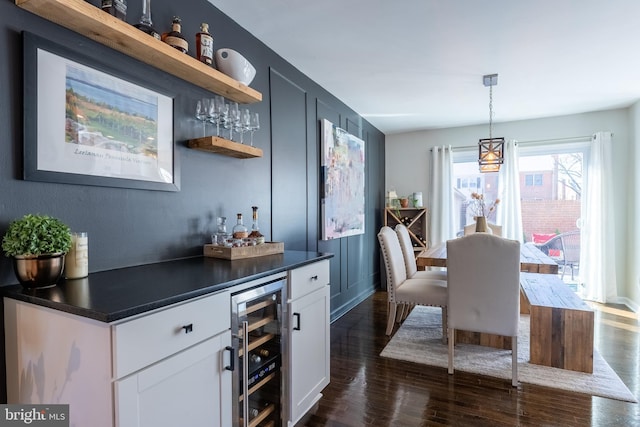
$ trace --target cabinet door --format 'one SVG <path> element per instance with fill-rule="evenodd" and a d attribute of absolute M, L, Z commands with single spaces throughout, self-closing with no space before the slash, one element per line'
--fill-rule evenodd
<path fill-rule="evenodd" d="M 224 349 L 231 344 L 230 330 L 222 333 L 123 379 L 116 381 L 115 386 L 117 422 L 118 427 L 137 427 L 214 426 L 226 427 L 231 425 L 231 371 L 225 370 L 225 365 L 229 365 L 232 356 Z"/>
<path fill-rule="evenodd" d="M 294 425 L 321 397 L 320 393 L 329 382 L 330 377 L 329 366 L 330 349 L 329 314 L 329 286 L 327 285 L 316 291 L 290 303 L 290 321 L 290 362 L 291 368 L 289 373 L 291 398 L 290 403 L 290 425 Z"/>

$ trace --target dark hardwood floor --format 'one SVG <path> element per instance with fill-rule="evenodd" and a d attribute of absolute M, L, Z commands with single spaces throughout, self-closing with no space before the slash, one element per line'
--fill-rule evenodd
<path fill-rule="evenodd" d="M 317 406 L 297 426 L 429 426 L 434 425 L 481 426 L 640 426 L 640 405 L 526 384 L 512 388 L 509 380 L 502 380 L 459 372 L 450 377 L 445 369 L 383 358 L 378 355 L 390 339 L 385 336 L 386 308 L 386 292 L 379 291 L 331 325 L 331 382 Z M 640 358 L 640 329 L 635 315 L 624 307 L 597 306 L 596 319 L 595 346 L 636 397 L 640 396 L 639 362 Z"/>

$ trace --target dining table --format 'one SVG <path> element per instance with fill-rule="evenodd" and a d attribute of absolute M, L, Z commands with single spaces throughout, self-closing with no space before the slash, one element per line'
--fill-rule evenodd
<path fill-rule="evenodd" d="M 531 243 L 520 244 L 520 257 L 521 271 L 524 272 L 550 274 L 558 274 L 558 264 L 551 258 Z M 416 258 L 416 263 L 419 270 L 423 270 L 427 267 L 446 267 L 447 263 L 447 247 L 446 242 L 442 242 L 431 247 L 418 254 Z"/>
<path fill-rule="evenodd" d="M 521 272 L 546 274 L 553 275 L 558 275 L 558 264 L 551 258 L 531 243 L 520 244 L 520 258 Z M 460 330 L 456 330 L 456 334 L 455 343 L 461 343 L 488 346 L 501 349 L 512 349 L 511 337 L 509 337 L 486 333 L 482 333 Z M 419 270 L 423 270 L 427 267 L 447 267 L 447 248 L 446 241 L 435 245 L 419 253 L 416 258 L 416 263 Z M 520 304 L 522 314 L 524 307 L 530 306 L 525 295 L 521 291 Z"/>

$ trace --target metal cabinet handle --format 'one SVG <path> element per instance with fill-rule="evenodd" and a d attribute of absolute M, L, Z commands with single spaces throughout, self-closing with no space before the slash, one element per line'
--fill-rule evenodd
<path fill-rule="evenodd" d="M 293 313 L 293 316 L 297 318 L 297 326 L 294 327 L 293 330 L 301 330 L 300 313 Z"/>
<path fill-rule="evenodd" d="M 230 371 L 234 371 L 235 369 L 235 348 L 230 346 L 226 346 L 224 351 L 229 351 L 230 353 L 230 365 L 225 366 L 224 369 Z"/>
<path fill-rule="evenodd" d="M 189 324 L 181 327 L 181 329 L 183 329 L 186 334 L 193 332 L 193 324 Z"/>

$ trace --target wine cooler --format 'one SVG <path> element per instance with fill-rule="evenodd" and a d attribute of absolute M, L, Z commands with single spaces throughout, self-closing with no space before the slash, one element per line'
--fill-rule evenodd
<path fill-rule="evenodd" d="M 281 278 L 232 295 L 232 314 L 231 325 L 234 354 L 233 358 L 235 366 L 233 372 L 233 416 L 237 426 L 244 427 L 275 427 L 284 425 L 285 404 L 283 399 L 285 382 L 283 377 L 285 361 L 285 340 L 282 335 L 283 321 L 286 317 L 286 300 L 283 294 L 286 288 L 286 278 Z"/>

